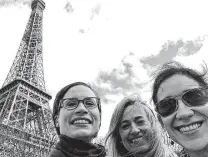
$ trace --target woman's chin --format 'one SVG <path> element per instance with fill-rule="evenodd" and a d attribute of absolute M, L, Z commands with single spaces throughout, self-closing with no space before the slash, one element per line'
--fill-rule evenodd
<path fill-rule="evenodd" d="M 181 143 L 182 146 L 188 151 L 201 151 L 206 148 L 208 148 L 208 141 L 205 141 L 204 139 L 202 140 L 197 140 L 194 142 Z"/>
<path fill-rule="evenodd" d="M 93 133 L 91 132 L 84 131 L 80 131 L 78 132 L 73 135 L 74 137 L 74 138 L 85 141 L 90 141 L 93 137 Z"/>

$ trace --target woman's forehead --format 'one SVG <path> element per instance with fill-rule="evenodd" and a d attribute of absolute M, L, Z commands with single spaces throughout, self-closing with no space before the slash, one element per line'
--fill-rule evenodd
<path fill-rule="evenodd" d="M 158 101 L 159 101 L 165 98 L 170 96 L 174 96 L 180 94 L 189 89 L 195 88 L 200 86 L 198 82 L 193 79 L 188 77 L 184 75 L 178 74 L 172 76 L 163 82 L 161 84 L 159 88 L 158 87 L 157 97 Z"/>
<path fill-rule="evenodd" d="M 96 96 L 94 92 L 88 87 L 82 85 L 79 85 L 75 86 L 69 89 L 65 94 L 63 98 L 81 98 L 90 97 L 94 97 Z"/>
<path fill-rule="evenodd" d="M 144 108 L 138 105 L 131 105 L 127 107 L 126 107 L 124 111 L 122 116 L 122 120 L 126 119 L 124 120 L 132 119 L 132 118 L 140 116 L 141 117 L 145 117 L 146 115 L 144 111 Z"/>

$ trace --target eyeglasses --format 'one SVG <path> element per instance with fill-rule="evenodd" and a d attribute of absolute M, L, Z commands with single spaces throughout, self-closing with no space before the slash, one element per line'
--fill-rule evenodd
<path fill-rule="evenodd" d="M 156 104 L 156 112 L 158 112 L 162 117 L 166 117 L 172 114 L 176 111 L 177 111 L 178 107 L 178 99 L 180 99 L 184 102 L 186 106 L 192 107 L 196 107 L 205 105 L 208 101 L 208 92 L 203 88 L 193 88 L 195 89 L 191 89 L 175 97 L 166 98 L 162 100 L 157 103 Z"/>
<path fill-rule="evenodd" d="M 96 97 L 87 97 L 85 98 L 81 100 L 80 100 L 76 98 L 68 98 L 60 100 L 60 107 L 64 107 L 65 109 L 72 110 L 77 108 L 80 102 L 82 102 L 86 108 L 94 108 L 98 106 L 99 102 L 100 99 Z"/>

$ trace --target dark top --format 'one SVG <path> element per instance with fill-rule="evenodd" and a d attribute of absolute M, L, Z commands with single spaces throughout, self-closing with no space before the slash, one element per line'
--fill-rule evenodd
<path fill-rule="evenodd" d="M 186 152 L 184 149 L 180 152 L 179 157 L 190 157 Z"/>
<path fill-rule="evenodd" d="M 75 139 L 73 139 L 63 135 L 60 135 L 60 140 L 50 154 L 49 157 L 105 157 L 106 155 L 105 149 L 102 145 L 90 143 L 87 143 L 83 141 Z"/>

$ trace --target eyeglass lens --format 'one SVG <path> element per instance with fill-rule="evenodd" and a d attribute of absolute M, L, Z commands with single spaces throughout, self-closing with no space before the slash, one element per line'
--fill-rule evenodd
<path fill-rule="evenodd" d="M 200 88 L 199 90 L 198 88 L 189 91 L 183 94 L 182 97 L 181 97 L 188 107 L 189 106 L 200 106 L 204 105 L 208 102 L 208 98 L 207 93 L 205 90 Z M 159 102 L 159 103 L 156 108 L 158 113 L 162 116 L 165 117 L 170 115 L 176 111 L 178 107 L 177 99 L 175 98 L 168 98 L 170 99 L 165 99 Z"/>
<path fill-rule="evenodd" d="M 82 100 L 79 100 L 74 98 L 64 99 L 62 103 L 64 105 L 62 106 L 68 109 L 73 109 L 77 108 L 80 102 L 82 102 L 85 106 L 85 107 L 89 108 L 93 108 L 93 107 L 97 106 L 97 102 L 98 102 L 97 98 L 91 97 L 93 98 L 86 98 Z"/>

